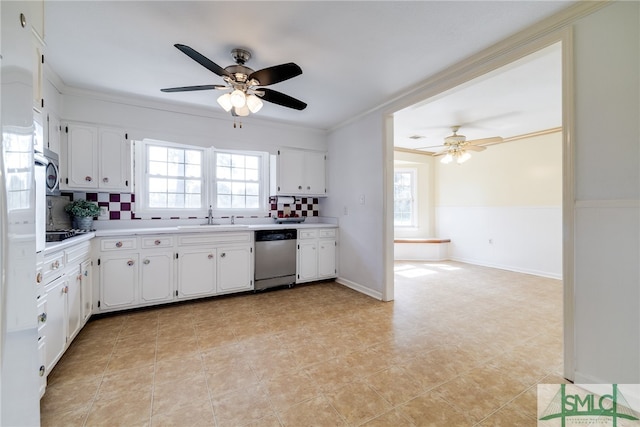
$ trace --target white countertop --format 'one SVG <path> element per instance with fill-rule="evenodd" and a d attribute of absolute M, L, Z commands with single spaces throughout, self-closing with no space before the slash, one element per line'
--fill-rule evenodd
<path fill-rule="evenodd" d="M 229 224 L 211 225 L 186 225 L 170 227 L 161 227 L 119 228 L 95 230 L 95 236 L 100 237 L 130 235 L 166 234 L 206 232 L 254 231 L 263 230 L 325 228 L 337 228 L 338 224 L 328 223 L 298 223 L 272 224 L 237 224 L 233 225 Z"/>
<path fill-rule="evenodd" d="M 60 242 L 47 242 L 44 251 L 44 255 L 57 251 L 61 250 L 85 241 L 88 241 L 97 235 L 94 231 L 82 234 L 78 235 Z"/>

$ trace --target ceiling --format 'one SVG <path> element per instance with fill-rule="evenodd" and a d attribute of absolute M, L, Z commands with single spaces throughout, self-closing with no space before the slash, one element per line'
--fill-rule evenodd
<path fill-rule="evenodd" d="M 393 1 L 363 2 L 286 1 L 230 2 L 206 1 L 45 1 L 45 31 L 47 62 L 67 86 L 85 90 L 133 96 L 156 101 L 202 107 L 225 114 L 215 101 L 218 91 L 163 93 L 159 89 L 168 87 L 222 83 L 222 79 L 195 62 L 174 47 L 175 43 L 186 44 L 223 67 L 232 64 L 231 48 L 246 47 L 254 54 L 247 65 L 255 70 L 293 61 L 302 67 L 303 75 L 269 87 L 306 102 L 307 109 L 298 111 L 267 103 L 255 117 L 319 129 L 330 129 L 416 87 L 428 77 L 571 5 L 575 1 Z M 398 140 L 414 134 L 426 134 L 427 138 L 440 137 L 428 128 L 464 124 L 488 127 L 486 118 L 515 117 L 512 110 L 503 110 L 492 104 L 498 95 L 512 94 L 513 87 L 523 88 L 520 80 L 479 95 L 460 95 L 449 102 L 439 101 L 439 115 L 432 115 L 427 105 L 400 114 L 407 123 Z M 469 126 L 469 139 L 482 137 L 480 132 L 472 134 Z M 469 111 L 477 105 L 483 106 L 479 113 Z M 508 131 L 489 129 L 506 137 Z M 443 110 L 450 110 L 448 117 Z"/>

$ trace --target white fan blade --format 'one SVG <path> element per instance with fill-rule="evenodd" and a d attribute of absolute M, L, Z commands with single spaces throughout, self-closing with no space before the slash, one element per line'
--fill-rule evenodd
<path fill-rule="evenodd" d="M 483 151 L 487 148 L 483 146 L 481 146 L 470 145 L 463 148 L 465 149 L 463 150 L 478 151 L 476 152 Z"/>
<path fill-rule="evenodd" d="M 501 137 L 489 137 L 491 138 L 486 138 L 467 141 L 466 140 L 466 144 L 471 145 L 478 145 L 493 144 L 503 142 L 503 138 Z"/>

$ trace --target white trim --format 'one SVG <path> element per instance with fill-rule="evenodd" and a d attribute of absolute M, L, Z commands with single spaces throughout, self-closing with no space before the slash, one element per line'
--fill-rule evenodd
<path fill-rule="evenodd" d="M 590 208 L 603 209 L 610 209 L 623 208 L 636 209 L 640 208 L 640 200 L 629 199 L 627 200 L 579 200 L 575 202 L 575 209 L 586 209 Z"/>
<path fill-rule="evenodd" d="M 339 277 L 334 280 L 340 284 L 358 292 L 379 300 L 383 300 L 381 293 L 372 289 L 368 287 L 349 280 L 344 278 Z"/>
<path fill-rule="evenodd" d="M 472 258 L 458 257 L 450 257 L 449 259 L 453 261 L 469 264 L 492 268 L 515 272 L 549 278 L 553 279 L 562 280 L 563 278 L 561 274 L 532 269 L 527 269 L 519 268 L 503 264 L 483 262 Z"/>

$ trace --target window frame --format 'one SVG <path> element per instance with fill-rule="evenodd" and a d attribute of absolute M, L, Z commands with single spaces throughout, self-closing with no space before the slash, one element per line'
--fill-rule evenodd
<path fill-rule="evenodd" d="M 403 167 L 401 168 L 394 168 L 394 188 L 395 186 L 395 177 L 396 173 L 409 173 L 411 177 L 411 197 L 410 201 L 411 211 L 411 215 L 410 224 L 404 224 L 400 225 L 396 224 L 395 219 L 396 210 L 395 209 L 395 187 L 394 190 L 394 228 L 418 228 L 417 220 L 418 216 L 417 209 L 418 205 L 417 194 L 417 188 L 418 168 L 411 168 Z"/>
<path fill-rule="evenodd" d="M 209 203 L 212 207 L 214 215 L 221 216 L 237 215 L 248 216 L 264 216 L 268 215 L 269 207 L 269 191 L 270 187 L 269 178 L 269 170 L 270 156 L 268 152 L 245 150 L 217 149 L 213 148 L 210 163 L 210 180 Z M 255 209 L 235 208 L 219 208 L 217 205 L 217 178 L 216 174 L 217 160 L 218 153 L 237 155 L 252 156 L 258 157 L 260 166 L 259 175 L 259 207 Z"/>
<path fill-rule="evenodd" d="M 135 212 L 136 216 L 167 217 L 186 217 L 201 216 L 208 211 L 208 191 L 210 155 L 207 148 L 179 143 L 150 139 L 146 139 L 134 141 L 134 178 Z M 147 154 L 148 146 L 160 146 L 164 147 L 188 150 L 196 150 L 202 152 L 202 184 L 201 199 L 202 207 L 198 209 L 188 208 L 179 209 L 173 208 L 153 208 L 149 207 L 149 195 L 147 183 L 147 171 L 148 163 Z"/>
<path fill-rule="evenodd" d="M 191 217 L 205 217 L 208 213 L 210 205 L 214 216 L 267 216 L 270 209 L 269 198 L 270 180 L 270 153 L 261 151 L 247 150 L 217 149 L 213 147 L 203 147 L 174 142 L 146 138 L 133 141 L 134 179 L 133 194 L 135 194 L 135 214 L 139 217 L 159 217 L 166 219 L 177 217 L 184 219 Z M 198 209 L 154 208 L 149 208 L 149 196 L 147 182 L 148 159 L 147 158 L 148 146 L 159 146 L 171 148 L 190 150 L 197 150 L 203 152 L 202 169 L 202 189 L 201 194 L 202 208 Z M 221 208 L 216 207 L 217 195 L 217 188 L 216 169 L 217 153 L 233 154 L 259 157 L 260 166 L 259 179 L 259 207 L 255 209 Z"/>

